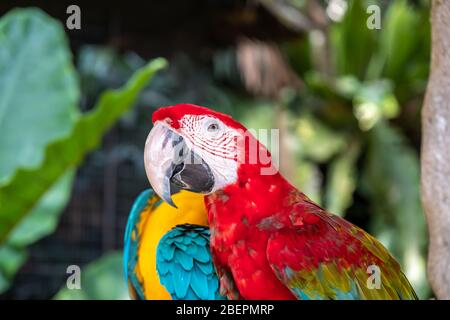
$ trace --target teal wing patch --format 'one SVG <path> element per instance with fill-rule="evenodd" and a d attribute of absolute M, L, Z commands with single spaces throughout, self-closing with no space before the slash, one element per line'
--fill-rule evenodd
<path fill-rule="evenodd" d="M 219 281 L 214 268 L 209 247 L 209 241 L 210 235 L 209 228 L 203 226 L 187 224 L 177 226 L 163 236 L 158 244 L 156 256 L 157 266 L 157 271 L 162 285 L 164 285 L 174 300 L 219 300 L 225 298 L 219 294 Z"/>
<path fill-rule="evenodd" d="M 127 223 L 124 238 L 124 250 L 123 265 L 125 277 L 129 285 L 130 294 L 133 298 L 142 300 L 145 299 L 143 288 L 134 271 L 137 263 L 138 255 L 138 247 L 139 243 L 138 232 L 138 226 L 142 218 L 142 213 L 146 207 L 155 195 L 152 189 L 147 189 L 140 194 L 135 201 L 131 209 Z"/>

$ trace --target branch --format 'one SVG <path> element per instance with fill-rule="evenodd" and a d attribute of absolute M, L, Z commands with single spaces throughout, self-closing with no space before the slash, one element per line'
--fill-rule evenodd
<path fill-rule="evenodd" d="M 450 187 L 449 183 L 450 175 L 450 36 L 450 1 L 433 0 L 431 12 L 432 34 L 432 47 L 431 72 L 429 80 L 422 113 L 422 126 L 423 130 L 422 143 L 422 156 L 421 160 L 422 172 L 421 182 L 422 188 L 422 200 L 426 215 L 430 235 L 428 266 L 428 276 L 437 299 L 450 299 Z"/>

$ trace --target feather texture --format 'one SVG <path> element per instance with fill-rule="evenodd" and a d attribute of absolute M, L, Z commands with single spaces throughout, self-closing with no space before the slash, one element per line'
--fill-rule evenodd
<path fill-rule="evenodd" d="M 130 294 L 133 299 L 145 299 L 142 284 L 138 277 L 139 272 L 137 269 L 138 253 L 139 239 L 140 241 L 139 230 L 139 223 L 145 219 L 145 209 L 152 205 L 157 200 L 152 190 L 151 189 L 147 189 L 140 194 L 135 201 L 131 209 L 127 223 L 124 238 L 124 256 L 123 260 L 124 266 L 124 272 L 129 288 Z"/>
<path fill-rule="evenodd" d="M 196 194 L 186 191 L 182 191 L 172 196 L 179 208 L 174 208 L 163 202 L 156 196 L 152 190 L 148 189 L 140 194 L 133 205 L 128 220 L 124 238 L 124 272 L 129 286 L 130 296 L 134 299 L 171 299 L 171 292 L 177 289 L 180 296 L 185 296 L 184 287 L 178 287 L 178 283 L 169 283 L 161 284 L 159 272 L 163 277 L 169 274 L 177 274 L 180 278 L 180 284 L 190 283 L 191 271 L 194 264 L 193 256 L 186 255 L 185 251 L 191 253 L 199 259 L 198 267 L 204 274 L 213 272 L 212 266 L 207 264 L 211 259 L 204 247 L 208 245 L 209 240 L 189 233 L 184 233 L 183 230 L 173 229 L 176 225 L 189 223 L 204 226 L 208 224 L 202 195 Z M 176 262 L 175 264 L 161 264 L 156 271 L 156 254 L 159 242 L 169 232 L 171 239 L 177 239 L 172 246 L 168 246 L 162 251 L 163 259 Z M 196 299 L 193 294 L 192 299 Z"/>
<path fill-rule="evenodd" d="M 341 300 L 380 299 L 386 300 L 409 299 L 417 299 L 414 291 L 395 260 L 381 244 L 367 233 L 337 216 L 329 214 L 312 203 L 305 201 L 302 209 L 321 219 L 314 223 L 283 229 L 273 234 L 269 239 L 267 247 L 267 257 L 270 265 L 279 279 L 300 299 L 337 299 Z M 369 266 L 377 266 L 380 278 L 379 287 L 366 285 L 369 278 L 368 270 Z M 295 211 L 290 215 L 296 215 Z"/>
<path fill-rule="evenodd" d="M 216 176 L 223 178 L 213 192 L 204 196 L 211 233 L 210 246 L 213 262 L 219 278 L 221 293 L 233 299 L 417 299 L 415 293 L 396 261 L 378 241 L 362 230 L 341 218 L 328 213 L 293 186 L 280 174 L 267 149 L 241 124 L 227 115 L 203 107 L 187 104 L 182 104 L 158 109 L 153 115 L 152 122 L 163 121 L 191 144 L 197 147 L 196 151 L 209 166 Z M 186 268 L 191 266 L 190 261 L 179 252 L 188 252 L 192 247 L 193 269 L 203 272 L 209 268 L 210 254 L 205 245 L 206 237 L 185 238 L 175 241 L 180 235 L 181 230 L 175 229 L 175 236 L 166 238 L 171 244 L 161 252 L 160 257 L 170 262 L 176 261 L 175 265 L 161 266 L 160 274 L 164 276 L 171 293 L 178 298 L 186 298 L 195 295 L 205 297 L 205 287 L 199 285 L 205 281 L 201 273 L 187 273 Z M 220 137 L 233 135 L 233 139 L 213 139 L 205 132 L 200 119 L 213 118 L 221 123 Z M 370 276 L 367 272 L 371 266 L 378 267 L 381 286 L 372 288 L 369 284 Z M 222 151 L 233 150 L 233 158 Z M 226 158 L 226 169 L 216 163 L 223 163 Z"/>
<path fill-rule="evenodd" d="M 214 235 L 211 239 L 213 257 L 223 291 L 231 299 L 243 298 L 249 299 L 417 299 L 416 295 L 397 262 L 377 240 L 359 228 L 339 217 L 329 213 L 316 204 L 282 178 L 279 174 L 264 177 L 254 173 L 254 168 L 250 166 L 241 169 L 238 183 L 206 197 L 210 226 Z M 380 287 L 371 287 L 368 283 L 370 266 L 375 266 L 380 272 Z"/>
<path fill-rule="evenodd" d="M 156 260 L 158 273 L 162 284 L 167 288 L 173 299 L 180 300 L 195 300 L 224 299 L 219 293 L 218 279 L 213 267 L 211 254 L 209 252 L 209 227 L 187 224 L 177 226 L 163 236 L 158 245 Z"/>

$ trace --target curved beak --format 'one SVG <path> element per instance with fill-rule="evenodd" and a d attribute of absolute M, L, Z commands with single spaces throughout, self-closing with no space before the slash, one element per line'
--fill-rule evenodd
<path fill-rule="evenodd" d="M 146 141 L 144 152 L 144 161 L 146 173 L 153 190 L 166 202 L 172 206 L 176 207 L 172 200 L 171 195 L 178 189 L 184 189 L 199 193 L 209 193 L 212 189 L 214 185 L 214 177 L 207 163 L 193 151 L 189 149 L 182 136 L 177 133 L 167 125 L 161 122 L 156 122 L 149 134 Z"/>

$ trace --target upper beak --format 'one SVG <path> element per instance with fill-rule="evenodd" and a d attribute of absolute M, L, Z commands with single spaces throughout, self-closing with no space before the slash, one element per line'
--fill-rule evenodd
<path fill-rule="evenodd" d="M 175 188 L 180 188 L 201 193 L 207 193 L 211 191 L 214 185 L 214 177 L 207 163 L 202 160 L 196 153 L 188 148 L 182 136 L 177 133 L 167 125 L 161 122 L 156 122 L 154 126 L 150 132 L 146 141 L 144 152 L 144 159 L 146 174 L 153 189 L 164 201 L 173 206 L 176 207 L 172 200 L 171 195 Z"/>

